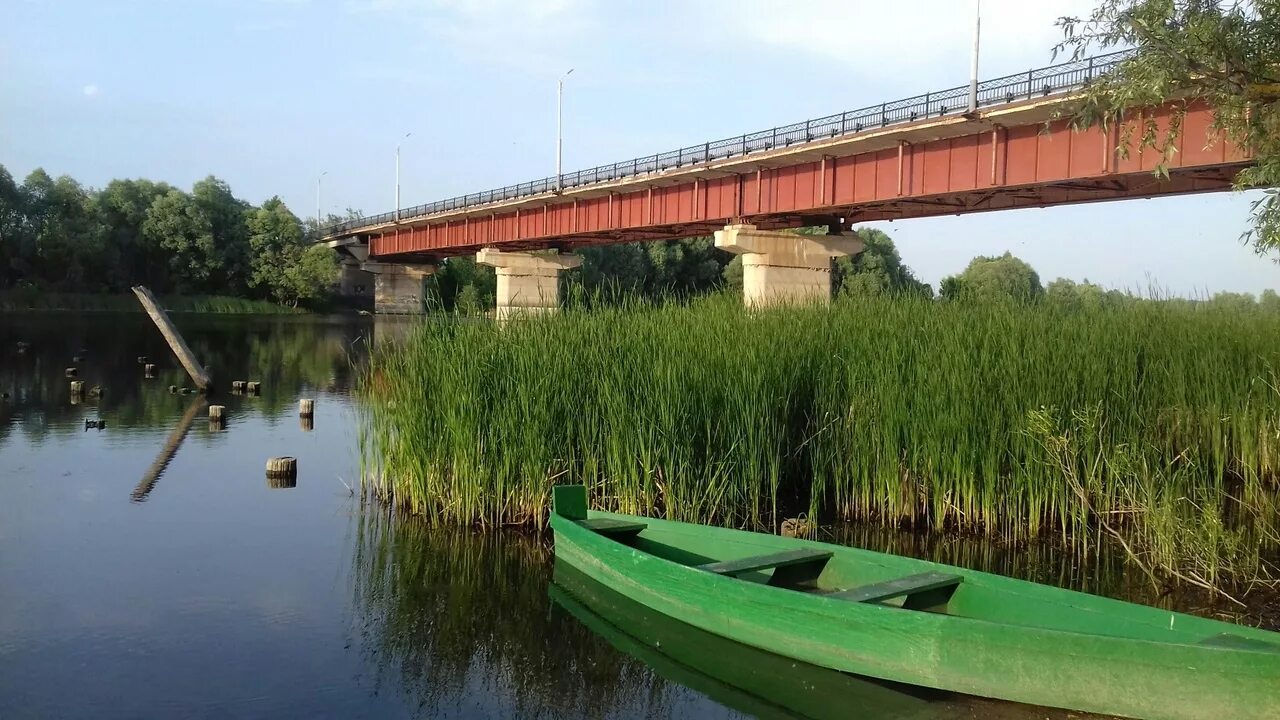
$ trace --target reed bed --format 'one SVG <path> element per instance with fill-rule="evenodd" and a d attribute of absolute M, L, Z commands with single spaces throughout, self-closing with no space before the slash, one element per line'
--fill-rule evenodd
<path fill-rule="evenodd" d="M 736 298 L 717 296 L 685 304 L 638 303 L 524 319 L 500 328 L 490 323 L 432 319 L 415 328 L 403 342 L 375 349 L 362 383 L 366 488 L 434 521 L 499 525 L 544 524 L 553 483 L 586 483 L 598 506 L 689 521 L 771 529 L 786 513 L 876 522 L 898 527 L 951 528 L 1019 538 L 1042 534 L 1089 535 L 1103 518 L 1126 525 L 1184 498 L 1245 533 L 1275 498 L 1280 450 L 1280 315 L 1262 310 L 1174 301 L 1136 301 L 1112 307 L 1067 310 L 1047 303 L 1025 305 L 946 303 L 910 298 L 842 299 L 830 306 L 745 312 Z M 1266 531 L 1237 539 L 1259 544 Z"/>

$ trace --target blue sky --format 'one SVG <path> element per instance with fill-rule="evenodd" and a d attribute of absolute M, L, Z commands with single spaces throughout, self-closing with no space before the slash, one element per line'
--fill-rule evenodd
<path fill-rule="evenodd" d="M 565 169 L 586 167 L 964 83 L 968 77 L 973 3 L 966 0 L 789 0 L 651 0 L 631 3 L 609 0 L 116 0 L 112 2 L 7 0 L 0 32 L 0 161 L 19 179 L 38 166 L 97 187 L 116 177 L 146 177 L 186 187 L 210 173 L 227 180 L 239 196 L 257 203 L 277 193 L 300 215 L 315 214 L 316 177 L 324 170 L 324 209 L 390 210 L 394 202 L 394 148 L 404 135 L 401 184 L 405 206 L 554 173 L 555 81 L 566 69 Z M 1156 284 L 1179 295 L 1280 288 L 1280 266 L 1239 244 L 1248 222 L 1250 195 L 1220 194 L 904 221 L 877 225 L 894 237 L 906 262 L 930 283 L 962 269 L 973 255 L 1011 251 L 1032 263 L 1046 281 L 1061 276 L 1134 290 Z M 1002 75 L 1049 63 L 1056 16 L 1088 9 L 1091 1 L 984 1 L 982 76 Z"/>

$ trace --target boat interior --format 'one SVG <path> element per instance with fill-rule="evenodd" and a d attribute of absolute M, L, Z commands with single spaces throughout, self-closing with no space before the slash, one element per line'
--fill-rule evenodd
<path fill-rule="evenodd" d="M 926 612 L 1006 624 L 1158 642 L 1280 653 L 1280 635 L 1237 625 L 905 557 L 755 533 L 593 512 L 592 517 L 576 520 L 577 525 L 639 551 L 709 573 L 839 601 L 887 606 L 906 611 Z"/>

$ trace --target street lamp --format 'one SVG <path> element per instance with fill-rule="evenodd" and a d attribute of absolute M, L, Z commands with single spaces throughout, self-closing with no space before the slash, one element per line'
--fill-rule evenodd
<path fill-rule="evenodd" d="M 975 0 L 975 28 L 972 60 L 970 89 L 968 110 L 970 114 L 976 113 L 978 105 L 977 99 L 978 83 L 979 59 L 980 30 L 981 26 L 980 10 L 981 0 Z"/>
<path fill-rule="evenodd" d="M 565 79 L 575 70 L 571 68 L 558 80 L 557 105 L 557 128 L 556 161 L 557 190 L 560 190 L 562 186 L 562 141 L 563 137 L 562 128 L 562 118 L 563 90 Z"/>
<path fill-rule="evenodd" d="M 400 197 L 400 155 L 401 143 L 412 135 L 412 132 L 408 132 L 401 138 L 401 142 L 397 143 L 395 154 L 395 220 L 398 224 L 400 217 L 401 200 Z"/>
<path fill-rule="evenodd" d="M 319 233 L 321 227 L 322 217 L 321 192 L 321 182 L 323 177 L 327 175 L 327 171 L 323 171 L 317 178 L 316 201 L 316 221 L 317 233 Z"/>

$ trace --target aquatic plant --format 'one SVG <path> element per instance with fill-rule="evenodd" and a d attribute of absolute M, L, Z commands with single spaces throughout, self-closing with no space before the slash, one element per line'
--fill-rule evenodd
<path fill-rule="evenodd" d="M 1214 501 L 1260 502 L 1275 493 L 1280 447 L 1280 398 L 1272 388 L 1280 357 L 1280 316 L 1262 310 L 1182 301 L 1146 301 L 1070 310 L 1046 302 L 1027 304 L 940 302 L 914 298 L 841 298 L 830 307 L 799 307 L 746 313 L 734 297 L 718 296 L 683 304 L 633 303 L 520 320 L 500 328 L 490 323 L 435 320 L 421 323 L 401 343 L 376 348 L 363 381 L 367 489 L 437 522 L 540 525 L 546 516 L 550 484 L 585 482 L 598 506 L 691 521 L 773 529 L 783 511 L 807 511 L 811 517 L 871 520 L 894 526 L 952 528 L 1023 538 L 1053 531 L 1069 537 L 1096 532 L 1098 515 L 1127 501 L 1112 465 L 1094 468 L 1094 507 L 1084 504 L 1028 427 L 1030 412 L 1046 407 L 1063 415 L 1094 407 L 1101 420 L 1079 457 L 1112 456 L 1117 448 L 1145 467 L 1179 469 L 1148 476 L 1178 498 L 1181 488 L 1209 489 Z"/>

